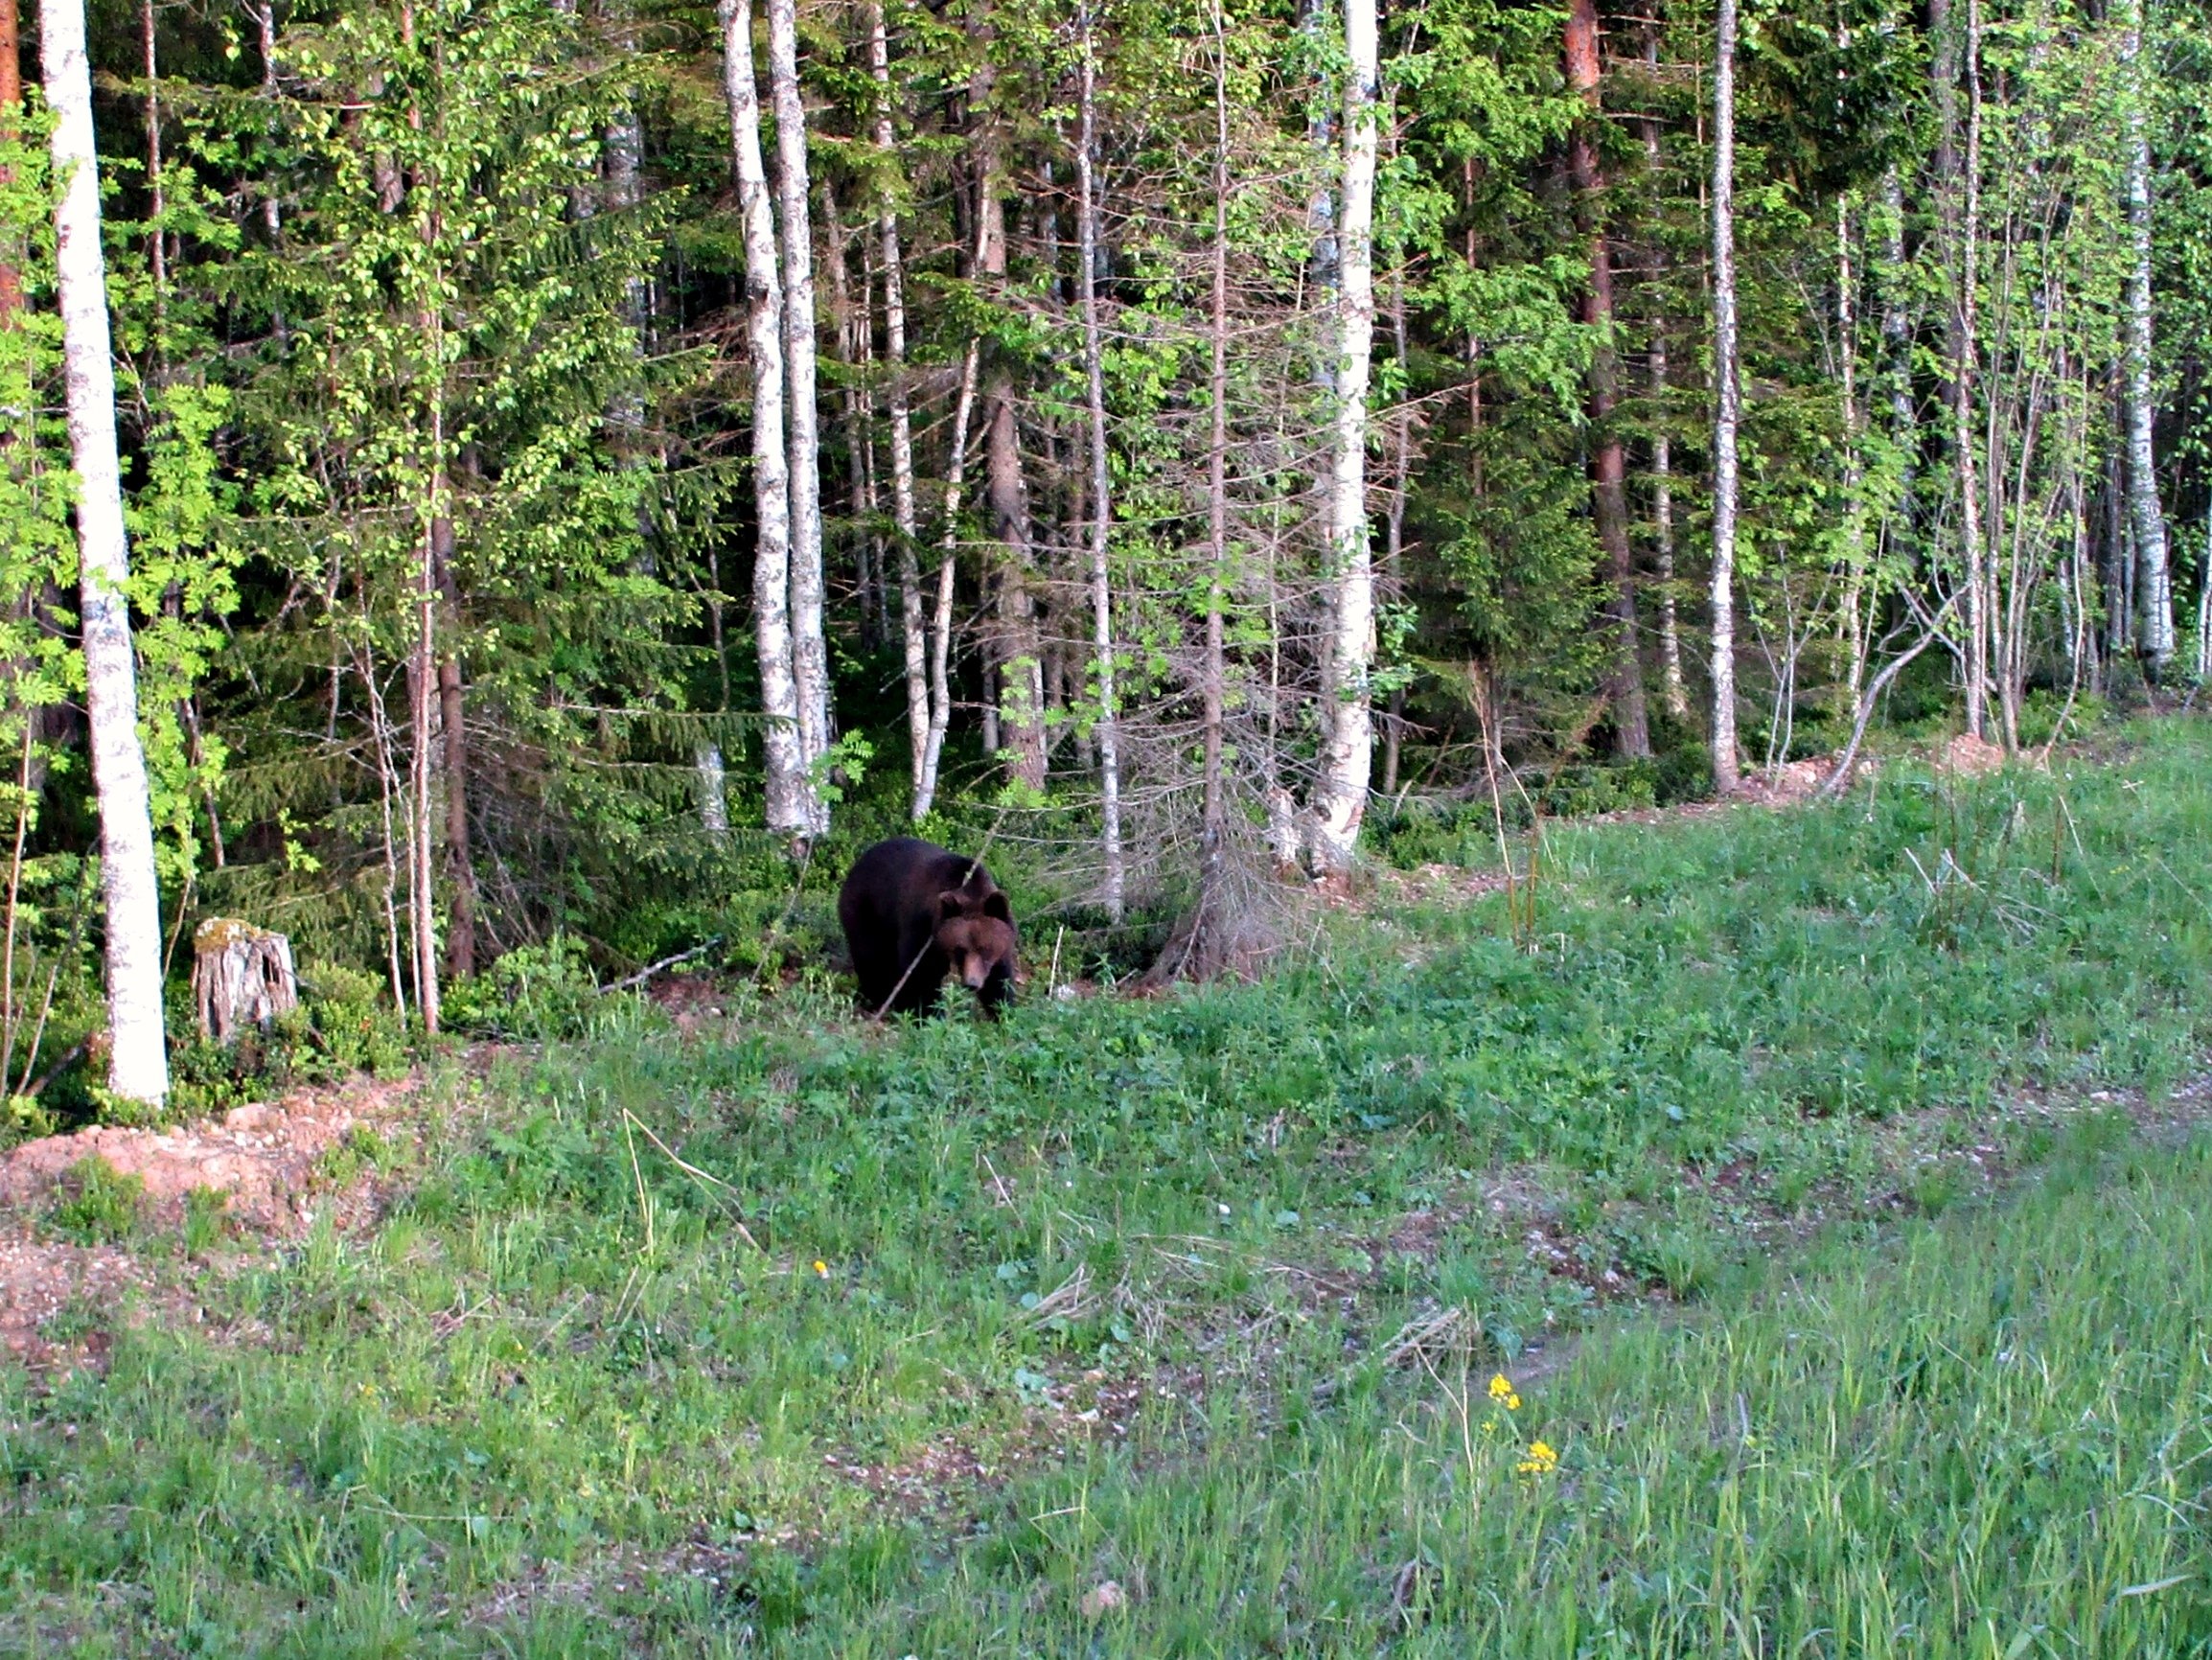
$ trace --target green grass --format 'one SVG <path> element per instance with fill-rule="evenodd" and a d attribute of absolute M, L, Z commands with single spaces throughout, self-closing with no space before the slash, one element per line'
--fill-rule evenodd
<path fill-rule="evenodd" d="M 59 1653 L 2180 1653 L 2212 1637 L 2200 1580 L 2147 1591 L 2202 1557 L 2200 1454 L 2210 1170 L 2200 1152 L 2139 1158 L 2081 1141 L 2067 1107 L 2095 1088 L 2137 1089 L 2154 1107 L 2211 1051 L 2212 731 L 2183 723 L 2135 734 L 2109 764 L 1965 788 L 1901 772 L 1830 809 L 1550 833 L 1533 955 L 1510 942 L 1501 903 L 1378 908 L 1259 986 L 1021 1008 L 998 1029 L 957 1020 L 880 1035 L 812 991 L 747 1004 L 724 1035 L 684 1042 L 643 1005 L 613 999 L 585 1039 L 441 1079 L 423 1153 L 356 1150 L 406 1195 L 374 1232 L 258 1254 L 205 1224 L 156 1265 L 209 1313 L 118 1330 L 105 1375 L 0 1379 L 0 1648 Z M 1517 1420 L 1485 1433 L 1489 1371 L 1546 1369 L 1585 1330 L 1573 1365 L 1529 1382 Z M 1979 1204 L 1996 1173 L 2040 1164 L 2062 1153 L 2016 1209 Z M 1764 1276 L 1816 1230 L 1818 1260 L 1795 1288 Z M 1384 1358 L 1409 1324 L 1432 1331 L 1421 1364 Z M 1515 1471 L 1536 1436 L 1561 1450 L 1555 1473 Z M 1110 1579 L 1127 1602 L 1088 1619 L 1080 1599 Z M 1650 1303 L 1705 1304 L 1646 1329 Z"/>

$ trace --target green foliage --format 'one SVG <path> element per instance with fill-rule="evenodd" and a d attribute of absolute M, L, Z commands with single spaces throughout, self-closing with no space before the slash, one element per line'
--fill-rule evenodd
<path fill-rule="evenodd" d="M 520 1037 L 542 1041 L 582 1035 L 599 1005 L 598 988 L 584 943 L 559 934 L 542 946 L 524 946 L 502 955 L 485 974 L 452 985 L 447 1001 L 446 1017 L 454 1029 L 489 1037 Z"/>
<path fill-rule="evenodd" d="M 82 1245 L 122 1244 L 133 1238 L 144 1221 L 145 1183 L 138 1175 L 119 1172 L 105 1160 L 91 1154 L 69 1167 L 57 1184 L 54 1202 L 45 1218 L 49 1229 Z"/>
<path fill-rule="evenodd" d="M 317 964 L 304 989 L 303 1003 L 311 1020 L 313 1038 L 329 1076 L 366 1072 L 380 1077 L 394 1077 L 404 1072 L 410 1058 L 405 1033 L 388 999 L 386 985 L 377 978 L 335 964 Z"/>
<path fill-rule="evenodd" d="M 194 1187 L 185 1194 L 181 1245 L 188 1257 L 207 1257 L 226 1235 L 228 1193 L 217 1188 Z"/>
<path fill-rule="evenodd" d="M 372 1124 L 355 1123 L 342 1140 L 320 1156 L 316 1163 L 315 1176 L 322 1185 L 341 1190 L 350 1187 L 366 1176 L 380 1171 L 394 1162 L 395 1148 Z"/>

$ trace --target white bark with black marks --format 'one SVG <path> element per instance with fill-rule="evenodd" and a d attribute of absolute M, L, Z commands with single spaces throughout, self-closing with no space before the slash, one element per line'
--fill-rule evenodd
<path fill-rule="evenodd" d="M 823 557 L 820 499 L 814 256 L 809 201 L 809 161 L 804 106 L 798 80 L 795 0 L 767 0 L 771 98 L 775 121 L 777 221 L 780 239 L 790 522 L 790 581 L 793 673 L 801 749 L 806 765 L 812 770 L 829 751 L 829 676 L 823 620 Z M 806 803 L 813 834 L 827 833 L 830 812 L 818 787 L 809 787 Z"/>
<path fill-rule="evenodd" d="M 817 821 L 795 681 L 790 599 L 792 555 L 790 477 L 784 416 L 783 296 L 773 216 L 760 140 L 760 109 L 754 75 L 750 0 L 720 0 L 725 82 L 745 244 L 749 346 L 752 376 L 752 450 L 757 532 L 753 589 L 765 733 L 765 818 L 770 832 L 791 839 L 809 838 Z"/>
<path fill-rule="evenodd" d="M 1717 0 L 1714 104 L 1714 149 L 1712 193 L 1712 249 L 1717 410 L 1714 428 L 1714 542 L 1711 586 L 1712 626 L 1711 675 L 1713 693 L 1711 750 L 1716 791 L 1723 796 L 1733 794 L 1739 782 L 1737 741 L 1733 587 L 1737 531 L 1741 396 L 1734 216 L 1735 64 L 1738 26 L 1738 0 Z"/>
<path fill-rule="evenodd" d="M 1078 295 L 1082 313 L 1090 440 L 1091 497 L 1090 573 L 1098 704 L 1095 721 L 1101 785 L 1102 901 L 1111 920 L 1120 921 L 1124 904 L 1124 874 L 1121 840 L 1119 754 L 1109 554 L 1113 508 L 1103 380 L 1102 344 L 1096 288 L 1096 269 L 1100 239 L 1098 190 L 1094 165 L 1095 125 L 1095 68 L 1089 0 L 1080 11 L 1081 46 L 1077 151 L 1078 197 Z"/>
<path fill-rule="evenodd" d="M 148 778 L 138 730 L 137 690 L 127 598 L 128 554 L 121 482 L 90 75 L 82 0 L 50 0 L 40 14 L 41 62 L 46 101 L 55 117 L 50 154 L 62 191 L 56 207 L 58 290 L 63 328 L 67 422 L 77 480 L 82 643 L 94 780 L 100 816 L 109 1049 L 108 1089 L 119 1097 L 158 1106 L 169 1091 L 162 993 L 162 934 Z"/>
<path fill-rule="evenodd" d="M 1378 152 L 1379 54 L 1376 0 L 1347 0 L 1345 14 L 1347 58 L 1343 120 L 1343 173 L 1337 240 L 1339 275 L 1329 500 L 1327 579 L 1331 629 L 1321 686 L 1326 719 L 1311 814 L 1314 857 L 1323 873 L 1339 876 L 1350 869 L 1364 815 L 1372 767 L 1371 670 L 1374 648 L 1373 581 L 1366 495 L 1367 407 L 1375 313 L 1373 288 L 1373 196 Z"/>
<path fill-rule="evenodd" d="M 2152 192 L 2147 104 L 2151 78 L 2142 63 L 2144 0 L 2124 0 L 2122 14 L 2122 57 L 2127 81 L 2128 117 L 2127 192 L 2132 253 L 2127 288 L 2126 451 L 2128 501 L 2135 537 L 2137 563 L 2138 645 L 2154 673 L 2168 665 L 2176 650 L 2168 533 L 2157 488 L 2153 430 L 2155 406 L 2153 374 Z"/>

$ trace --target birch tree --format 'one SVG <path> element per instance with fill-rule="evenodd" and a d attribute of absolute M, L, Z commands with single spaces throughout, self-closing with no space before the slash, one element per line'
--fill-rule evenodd
<path fill-rule="evenodd" d="M 1314 859 L 1324 873 L 1341 877 L 1351 865 L 1365 811 L 1371 770 L 1371 698 L 1369 679 L 1374 646 L 1372 564 L 1366 498 L 1367 403 L 1375 315 L 1373 287 L 1373 198 L 1378 154 L 1379 55 L 1375 0 L 1346 0 L 1341 194 L 1337 221 L 1339 291 L 1337 304 L 1328 506 L 1327 588 L 1330 635 L 1320 686 L 1325 709 L 1324 736 L 1312 807 Z"/>
<path fill-rule="evenodd" d="M 799 712 L 792 625 L 792 490 L 785 428 L 784 301 L 775 226 L 760 139 L 760 111 L 753 64 L 750 0 L 720 0 L 725 82 L 745 248 L 748 339 L 752 378 L 751 446 L 757 531 L 753 591 L 764 720 L 766 822 L 772 833 L 797 840 L 810 837 L 818 821 Z"/>
<path fill-rule="evenodd" d="M 1712 762 L 1716 791 L 1724 797 L 1735 793 L 1739 780 L 1736 716 L 1734 576 L 1739 501 L 1739 438 L 1741 411 L 1735 216 L 1735 65 L 1738 31 L 1738 0 L 1717 0 L 1711 219 L 1717 408 L 1714 429 L 1714 516 L 1711 593 Z"/>
<path fill-rule="evenodd" d="M 122 1098 L 158 1106 L 170 1090 L 162 996 L 162 936 L 149 786 L 138 728 L 137 690 L 127 595 L 129 572 L 115 418 L 115 400 L 85 18 L 81 0 L 49 0 L 40 16 L 41 66 L 47 102 L 55 119 L 50 150 L 62 192 L 56 208 L 58 287 L 63 325 L 67 422 L 78 484 L 76 510 L 81 561 L 81 631 L 94 779 L 99 804 L 110 1048 L 108 1089 Z"/>
<path fill-rule="evenodd" d="M 806 118 L 798 79 L 795 0 L 767 0 L 771 94 L 775 120 L 777 159 L 775 189 L 781 268 L 781 327 L 784 346 L 788 491 L 790 507 L 789 582 L 793 673 L 801 758 L 809 772 L 804 806 L 812 834 L 826 834 L 830 821 L 818 766 L 829 753 L 829 673 L 823 620 L 823 564 L 813 238 L 809 203 L 809 164 Z"/>
<path fill-rule="evenodd" d="M 2153 433 L 2155 407 L 2153 381 L 2153 210 L 2148 113 L 2150 76 L 2143 63 L 2144 0 L 2122 0 L 2120 22 L 2127 118 L 2126 190 L 2132 256 L 2127 287 L 2127 358 L 2125 387 L 2127 493 L 2137 555 L 2138 644 L 2154 674 L 2164 670 L 2176 651 L 2176 638 L 2168 536 L 2155 472 Z"/>
<path fill-rule="evenodd" d="M 1975 414 L 1975 391 L 1980 278 L 1982 137 L 1983 105 L 1980 58 L 1981 18 L 1978 0 L 1968 0 L 1964 43 L 1968 95 L 1967 146 L 1963 173 L 1964 208 L 1959 231 L 1960 264 L 1953 308 L 1951 380 L 1952 443 L 1960 509 L 1966 625 L 1966 727 L 1970 736 L 1984 737 L 1987 721 L 1991 625 Z"/>
<path fill-rule="evenodd" d="M 873 134 L 879 154 L 877 223 L 885 299 L 885 343 L 894 531 L 900 582 L 902 637 L 911 770 L 910 810 L 916 823 L 927 816 L 934 773 L 927 769 L 933 720 L 928 637 L 918 566 L 918 530 L 910 387 L 906 377 L 907 336 L 904 263 L 896 194 L 891 183 L 898 146 L 886 27 L 882 0 L 871 0 L 867 12 L 869 65 L 877 95 Z"/>
<path fill-rule="evenodd" d="M 1109 559 L 1113 503 L 1103 378 L 1103 357 L 1096 287 L 1099 242 L 1099 205 L 1094 155 L 1096 112 L 1093 13 L 1086 0 L 1078 12 L 1080 45 L 1078 131 L 1076 160 L 1078 186 L 1078 295 L 1082 317 L 1090 457 L 1090 578 L 1097 699 L 1095 726 L 1101 787 L 1102 899 L 1110 917 L 1118 922 L 1122 915 L 1124 877 L 1120 833 L 1120 778 L 1110 564 Z"/>

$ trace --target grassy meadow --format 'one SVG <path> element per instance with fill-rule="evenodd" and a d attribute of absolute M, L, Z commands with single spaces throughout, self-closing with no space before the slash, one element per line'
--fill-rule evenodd
<path fill-rule="evenodd" d="M 1383 884 L 1261 984 L 1022 1005 L 998 1028 L 960 1018 L 879 1033 L 820 988 L 729 998 L 692 1034 L 640 1000 L 605 999 L 583 1031 L 446 1061 L 423 1091 L 420 1136 L 357 1137 L 331 1183 L 374 1175 L 389 1196 L 378 1221 L 273 1248 L 198 1212 L 178 1232 L 111 1203 L 37 1221 L 124 1246 L 148 1264 L 146 1317 L 115 1326 L 104 1371 L 0 1376 L 0 1649 L 34 1654 L 844 1654 L 2179 1655 L 2212 1651 L 2212 1145 L 2192 1127 L 2212 1036 L 2212 726 L 2181 721 L 2110 739 L 2102 757 L 1970 783 L 1896 768 L 1828 807 L 1547 831 L 1533 929 L 1515 936 L 1505 899 Z"/>

